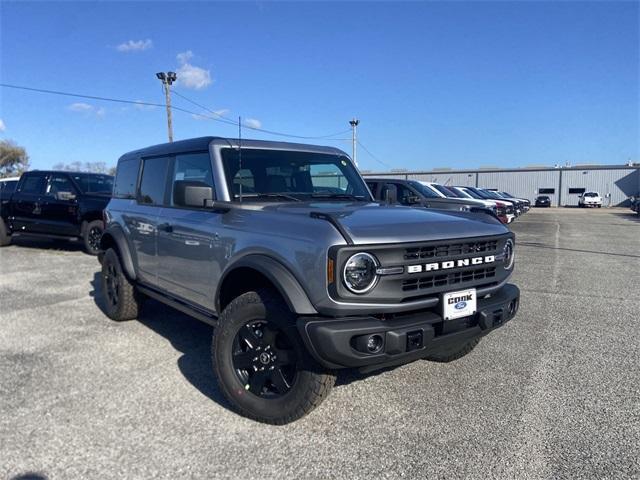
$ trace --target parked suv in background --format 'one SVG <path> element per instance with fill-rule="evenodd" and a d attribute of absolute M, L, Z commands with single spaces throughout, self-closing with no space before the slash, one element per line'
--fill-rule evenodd
<path fill-rule="evenodd" d="M 421 207 L 487 214 L 495 216 L 493 209 L 485 207 L 484 205 L 471 199 L 446 198 L 434 192 L 429 188 L 420 182 L 412 180 L 386 179 L 384 178 L 366 178 L 366 182 L 375 199 L 388 203 L 408 206 Z"/>
<path fill-rule="evenodd" d="M 525 213 L 529 211 L 531 202 L 527 199 L 515 197 L 507 192 L 499 191 L 492 189 L 487 190 L 495 194 L 504 199 L 518 202 L 518 205 L 522 212 Z"/>
<path fill-rule="evenodd" d="M 578 204 L 579 207 L 596 207 L 601 208 L 603 202 L 602 198 L 598 192 L 588 191 L 585 192 L 579 197 Z"/>
<path fill-rule="evenodd" d="M 498 208 L 498 213 L 499 217 L 503 223 L 511 223 L 515 218 L 516 208 L 512 202 L 505 200 L 500 200 L 493 198 L 486 194 L 482 195 L 472 187 L 462 186 L 455 186 L 451 187 L 447 187 L 464 197 L 465 197 L 494 202 Z"/>
<path fill-rule="evenodd" d="M 0 178 L 0 192 L 13 192 L 15 189 L 19 180 L 19 177 L 7 177 L 5 178 Z"/>
<path fill-rule="evenodd" d="M 23 174 L 12 192 L 9 188 L 0 190 L 0 246 L 9 245 L 13 236 L 24 235 L 39 237 L 68 239 L 81 238 L 87 253 L 98 254 L 99 244 L 103 229 L 102 211 L 107 204 L 113 187 L 113 177 L 101 174 L 59 171 L 30 171 Z"/>
<path fill-rule="evenodd" d="M 495 199 L 473 198 L 470 194 L 459 188 L 450 186 L 446 186 L 433 182 L 419 182 L 421 183 L 442 196 L 448 198 L 461 198 L 469 201 L 478 202 L 479 204 L 491 209 L 496 215 L 501 222 L 506 224 L 511 222 L 514 218 L 513 214 L 509 215 L 508 213 L 508 204 Z"/>
<path fill-rule="evenodd" d="M 551 201 L 550 197 L 545 195 L 541 195 L 536 198 L 535 203 L 535 207 L 550 207 L 551 205 Z"/>
<path fill-rule="evenodd" d="M 239 413 L 263 422 L 280 424 L 296 420 L 318 406 L 334 384 L 336 369 L 351 368 L 367 371 L 423 359 L 450 361 L 469 353 L 483 336 L 511 319 L 518 309 L 519 289 L 508 283 L 514 264 L 514 235 L 493 217 L 376 203 L 347 154 L 335 148 L 275 142 L 243 140 L 242 149 L 235 139 L 207 137 L 160 145 L 128 153 L 119 159 L 113 197 L 105 211 L 106 229 L 102 239 L 102 303 L 108 316 L 115 320 L 135 319 L 144 296 L 150 296 L 214 326 L 211 361 L 222 393 Z"/>

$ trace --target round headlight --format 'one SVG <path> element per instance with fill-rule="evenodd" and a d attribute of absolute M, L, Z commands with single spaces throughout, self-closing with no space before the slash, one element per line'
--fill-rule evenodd
<path fill-rule="evenodd" d="M 371 255 L 367 253 L 357 253 L 350 257 L 346 263 L 343 272 L 343 280 L 346 287 L 352 292 L 358 294 L 362 294 L 368 292 L 376 285 L 378 277 L 376 271 L 378 264 L 377 260 Z"/>
<path fill-rule="evenodd" d="M 503 251 L 504 255 L 504 268 L 508 270 L 512 268 L 515 260 L 514 244 L 512 240 L 509 238 L 505 244 Z"/>

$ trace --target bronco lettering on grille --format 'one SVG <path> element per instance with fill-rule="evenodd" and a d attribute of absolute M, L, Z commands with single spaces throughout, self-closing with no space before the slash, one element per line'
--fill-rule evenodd
<path fill-rule="evenodd" d="M 416 273 L 450 269 L 458 267 L 467 267 L 471 265 L 478 265 L 491 263 L 495 262 L 495 258 L 494 254 L 489 256 L 468 258 L 464 259 L 454 260 L 416 265 L 411 265 L 407 267 L 407 273 Z"/>

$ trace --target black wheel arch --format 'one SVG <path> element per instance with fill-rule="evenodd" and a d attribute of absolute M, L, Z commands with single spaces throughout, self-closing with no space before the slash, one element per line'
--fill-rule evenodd
<path fill-rule="evenodd" d="M 286 266 L 277 260 L 262 254 L 251 254 L 229 265 L 221 277 L 218 283 L 215 299 L 216 310 L 219 314 L 229 302 L 239 295 L 260 287 L 274 287 L 280 294 L 292 312 L 302 315 L 313 315 L 318 313 L 301 284 Z"/>
<path fill-rule="evenodd" d="M 124 271 L 129 279 L 134 280 L 136 279 L 135 259 L 133 257 L 124 233 L 120 227 L 108 227 L 103 233 L 100 243 L 100 248 L 103 252 L 110 248 L 114 248 L 119 256 Z"/>

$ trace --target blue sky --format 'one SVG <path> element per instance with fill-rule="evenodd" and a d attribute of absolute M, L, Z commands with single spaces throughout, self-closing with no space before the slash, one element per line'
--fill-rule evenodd
<path fill-rule="evenodd" d="M 250 125 L 299 135 L 318 136 L 347 130 L 350 117 L 360 118 L 360 141 L 389 167 L 416 169 L 570 163 L 625 163 L 629 158 L 640 162 L 639 2 L 511 2 L 339 3 L 287 3 L 253 2 L 220 3 L 114 2 L 1 2 L 1 82 L 85 94 L 163 103 L 162 87 L 154 75 L 156 71 L 176 70 L 182 80 L 175 91 L 231 118 L 243 117 Z M 0 138 L 11 138 L 27 148 L 34 168 L 46 168 L 58 162 L 103 161 L 111 165 L 126 151 L 166 141 L 165 110 L 2 89 L 0 93 Z M 175 135 L 177 139 L 208 135 L 236 136 L 238 128 L 175 111 Z M 379 171 L 388 169 L 360 149 L 360 168 Z M 338 146 L 350 152 L 349 134 L 337 139 L 308 141 Z M 194 111 L 199 109 L 176 96 L 173 104 Z M 247 137 L 273 139 L 280 138 L 247 130 Z"/>

